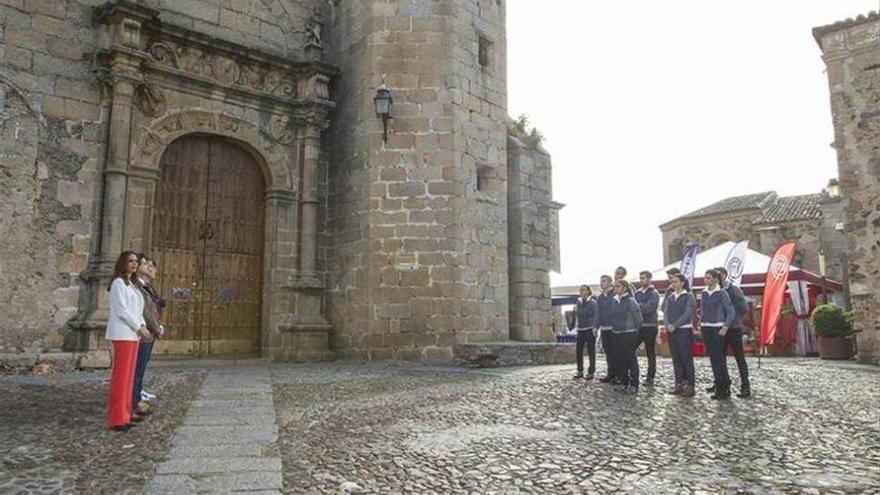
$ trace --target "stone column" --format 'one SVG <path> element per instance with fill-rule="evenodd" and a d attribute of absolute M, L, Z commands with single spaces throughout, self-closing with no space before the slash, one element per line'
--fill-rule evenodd
<path fill-rule="evenodd" d="M 127 248 L 123 234 L 124 219 L 129 163 L 131 132 L 131 120 L 135 87 L 143 81 L 138 67 L 142 61 L 129 55 L 117 54 L 111 64 L 112 101 L 109 127 L 107 160 L 104 172 L 104 190 L 102 208 L 102 219 L 100 253 L 100 264 L 111 267 L 120 252 Z"/>
<path fill-rule="evenodd" d="M 65 349 L 81 351 L 95 351 L 102 347 L 102 335 L 109 313 L 109 301 L 106 287 L 116 259 L 121 251 L 129 247 L 124 234 L 131 139 L 131 123 L 135 88 L 144 81 L 140 66 L 148 57 L 141 47 L 141 27 L 155 17 L 157 12 L 135 5 L 108 5 L 98 11 L 98 19 L 106 25 L 110 48 L 102 60 L 107 70 L 103 79 L 109 88 L 111 104 L 101 210 L 101 235 L 97 253 L 93 257 L 83 277 L 85 290 L 81 291 L 80 314 L 70 325 L 72 332 L 65 336 Z M 109 366 L 107 355 L 91 353 L 80 364 L 86 366 Z"/>
<path fill-rule="evenodd" d="M 333 355 L 329 350 L 329 333 L 332 327 L 323 314 L 324 283 L 318 270 L 318 219 L 320 198 L 318 192 L 318 177 L 320 166 L 321 130 L 326 126 L 327 112 L 305 111 L 297 120 L 299 129 L 297 142 L 300 171 L 300 200 L 298 262 L 297 268 L 288 286 L 294 293 L 294 312 L 286 323 L 281 325 L 281 345 L 271 350 L 272 358 L 297 362 L 326 360 Z"/>
<path fill-rule="evenodd" d="M 320 144 L 320 131 L 316 125 L 310 121 L 303 130 L 303 158 L 301 216 L 302 221 L 301 232 L 300 271 L 307 276 L 315 276 L 317 265 L 317 245 L 318 193 L 318 175 Z"/>

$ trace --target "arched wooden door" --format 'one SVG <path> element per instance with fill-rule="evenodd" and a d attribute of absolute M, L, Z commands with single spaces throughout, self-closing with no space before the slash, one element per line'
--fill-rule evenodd
<path fill-rule="evenodd" d="M 239 146 L 219 137 L 189 136 L 174 141 L 162 155 L 161 175 L 155 196 L 151 253 L 160 269 L 156 287 L 168 303 L 162 318 L 167 336 L 156 343 L 154 352 L 181 355 L 222 355 L 239 356 L 254 355 L 259 352 L 260 341 L 265 204 L 264 199 L 265 183 L 259 166 L 251 155 Z"/>

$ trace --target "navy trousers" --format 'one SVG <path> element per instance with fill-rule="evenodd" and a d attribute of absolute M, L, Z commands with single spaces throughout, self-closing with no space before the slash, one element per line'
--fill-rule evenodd
<path fill-rule="evenodd" d="M 750 390 L 750 385 L 748 367 L 745 357 L 742 341 L 742 327 L 736 327 L 734 328 L 729 328 L 724 338 L 723 345 L 725 352 L 725 363 L 726 361 L 726 347 L 729 345 L 733 350 L 740 377 L 740 384 L 741 390 Z"/>
<path fill-rule="evenodd" d="M 639 344 L 639 332 L 637 331 L 622 333 L 614 333 L 614 343 L 616 354 L 616 361 L 618 366 L 616 375 L 619 379 L 621 385 L 638 388 L 639 384 L 639 366 L 635 351 Z"/>
<path fill-rule="evenodd" d="M 693 348 L 694 336 L 692 328 L 681 328 L 673 331 L 669 336 L 669 341 L 670 351 L 672 355 L 675 378 L 675 383 L 679 385 L 687 385 L 694 386 L 695 382 L 695 376 L 693 356 Z"/>
<path fill-rule="evenodd" d="M 639 331 L 639 338 L 637 346 L 644 342 L 646 355 L 648 363 L 647 379 L 652 380 L 655 378 L 656 370 L 656 339 L 658 332 L 658 327 L 654 325 L 652 326 L 642 326 Z"/>
<path fill-rule="evenodd" d="M 608 376 L 616 377 L 617 363 L 616 358 L 615 341 L 614 336 L 611 330 L 601 330 L 601 336 L 602 344 L 606 359 L 607 371 Z"/>
<path fill-rule="evenodd" d="M 132 411 L 136 410 L 138 405 L 143 387 L 143 379 L 146 367 L 149 361 L 153 345 L 152 341 L 148 343 L 141 343 L 139 346 L 136 364 L 134 380 L 134 385 L 132 391 Z"/>
<path fill-rule="evenodd" d="M 703 326 L 702 331 L 703 339 L 712 369 L 715 387 L 719 390 L 727 390 L 730 385 L 730 380 L 727 367 L 725 352 L 724 338 L 719 335 L 720 327 Z"/>
<path fill-rule="evenodd" d="M 592 329 L 578 330 L 577 332 L 576 349 L 577 371 L 579 374 L 583 374 L 583 360 L 584 348 L 586 345 L 589 359 L 589 366 L 587 374 L 595 374 L 596 348 L 596 338 Z"/>

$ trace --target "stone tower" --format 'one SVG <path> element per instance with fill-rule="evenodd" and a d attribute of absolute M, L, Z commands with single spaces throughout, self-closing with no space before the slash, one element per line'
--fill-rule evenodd
<path fill-rule="evenodd" d="M 509 332 L 507 225 L 506 39 L 504 6 L 501 0 L 370 0 L 333 3 L 330 62 L 344 68 L 336 87 L 339 103 L 331 135 L 328 207 L 328 313 L 334 324 L 333 346 L 346 354 L 377 358 L 449 360 L 455 342 L 507 340 Z M 394 97 L 392 129 L 387 142 L 382 141 L 382 124 L 375 116 L 372 99 L 383 78 Z"/>
<path fill-rule="evenodd" d="M 858 334 L 858 359 L 863 362 L 880 363 L 880 16 L 876 11 L 866 15 L 813 29 L 813 34 L 822 52 L 828 75 L 832 116 L 834 125 L 834 147 L 837 151 L 839 180 L 844 203 L 845 227 L 849 253 L 848 266 L 856 328 L 862 332 Z"/>

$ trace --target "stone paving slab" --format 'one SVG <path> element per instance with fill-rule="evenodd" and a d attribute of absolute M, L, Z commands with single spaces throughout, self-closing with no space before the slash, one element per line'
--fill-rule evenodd
<path fill-rule="evenodd" d="M 258 444 L 226 444 L 228 445 L 198 446 L 179 445 L 172 448 L 168 454 L 167 458 L 198 458 L 203 459 L 215 457 L 224 458 L 231 458 L 243 456 L 256 457 L 262 456 L 264 447 Z"/>
<path fill-rule="evenodd" d="M 282 487 L 282 480 L 281 471 L 276 472 L 212 474 L 195 476 L 191 475 L 157 475 L 150 482 L 147 488 L 147 494 L 166 495 L 205 493 L 224 493 L 239 492 L 272 491 L 279 494 Z"/>
<path fill-rule="evenodd" d="M 281 472 L 281 460 L 277 458 L 229 456 L 231 457 L 193 457 L 182 459 L 177 459 L 172 462 L 162 463 L 157 468 L 157 474 L 192 474 L 201 475 L 209 473 L 218 474 L 240 472 Z"/>
<path fill-rule="evenodd" d="M 209 374 L 191 407 L 183 423 L 172 440 L 172 450 L 157 468 L 156 473 L 147 486 L 147 494 L 225 493 L 234 492 L 263 493 L 280 493 L 282 486 L 282 464 L 277 452 L 278 429 L 276 423 L 269 370 L 266 365 L 230 366 Z"/>

